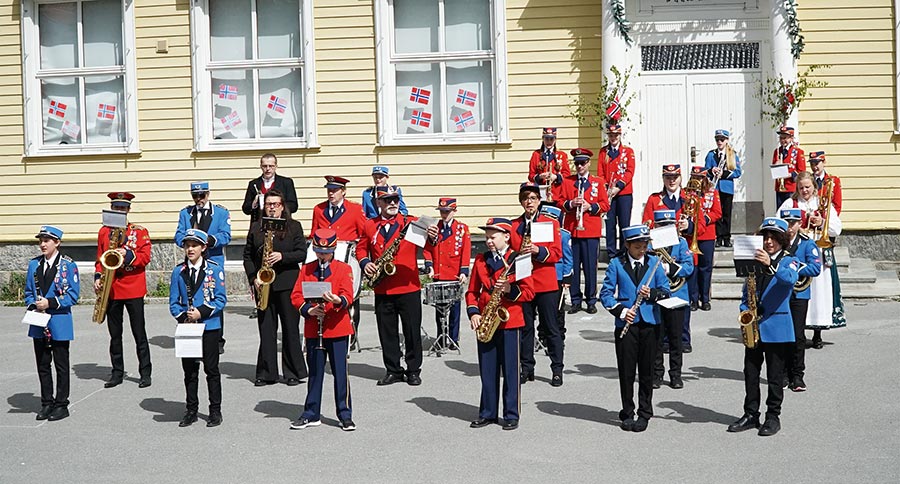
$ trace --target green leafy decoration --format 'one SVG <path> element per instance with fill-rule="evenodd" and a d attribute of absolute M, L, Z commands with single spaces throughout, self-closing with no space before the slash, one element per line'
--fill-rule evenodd
<path fill-rule="evenodd" d="M 625 15 L 625 8 L 621 0 L 610 0 L 610 7 L 611 5 L 614 20 L 618 28 L 620 34 L 629 47 L 633 44 L 633 40 L 630 35 L 631 27 Z"/>
<path fill-rule="evenodd" d="M 607 115 L 607 111 L 616 99 L 619 98 L 619 110 L 618 123 L 624 123 L 630 119 L 628 108 L 635 96 L 634 91 L 624 97 L 629 80 L 633 74 L 630 67 L 624 74 L 615 66 L 611 66 L 609 75 L 604 76 L 601 84 L 600 91 L 595 98 L 587 101 L 581 100 L 570 107 L 570 116 L 576 119 L 580 125 L 594 127 L 603 130 L 611 120 Z"/>
<path fill-rule="evenodd" d="M 791 40 L 791 52 L 794 59 L 798 60 L 805 47 L 804 36 L 802 35 L 797 13 L 797 5 L 796 0 L 782 0 L 782 5 L 788 17 L 787 32 Z"/>
<path fill-rule="evenodd" d="M 811 88 L 818 88 L 828 86 L 827 82 L 809 78 L 816 71 L 831 66 L 815 64 L 808 67 L 803 73 L 799 74 L 796 82 L 788 82 L 781 76 L 767 78 L 764 83 L 760 83 L 757 97 L 763 101 L 763 117 L 770 122 L 773 129 L 785 124 L 794 111 L 798 109 L 803 100 L 811 95 Z"/>

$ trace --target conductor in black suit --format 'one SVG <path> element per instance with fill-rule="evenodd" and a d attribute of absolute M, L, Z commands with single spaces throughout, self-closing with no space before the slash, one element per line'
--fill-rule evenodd
<path fill-rule="evenodd" d="M 259 219 L 264 209 L 263 198 L 268 191 L 273 189 L 279 191 L 283 197 L 285 211 L 292 214 L 298 210 L 298 201 L 293 180 L 276 174 L 277 166 L 277 157 L 271 153 L 265 153 L 260 160 L 261 176 L 249 181 L 242 208 L 243 213 L 251 217 L 251 224 Z"/>

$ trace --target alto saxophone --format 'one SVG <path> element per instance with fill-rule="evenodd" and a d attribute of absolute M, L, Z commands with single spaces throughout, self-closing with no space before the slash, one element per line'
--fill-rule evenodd
<path fill-rule="evenodd" d="M 509 320 L 509 311 L 501 305 L 502 288 L 496 286 L 492 289 L 490 300 L 482 312 L 480 324 L 475 330 L 477 340 L 483 343 L 489 342 L 493 337 L 500 324 Z M 504 270 L 496 280 L 505 280 L 515 267 L 515 264 L 508 264 L 506 258 L 501 258 L 504 265 Z M 517 253 L 513 252 L 512 259 L 515 260 Z"/>
<path fill-rule="evenodd" d="M 738 320 L 740 326 L 743 344 L 750 349 L 756 348 L 760 340 L 759 327 L 759 318 L 757 304 L 757 299 L 756 276 L 752 274 L 746 278 L 747 302 L 748 309 L 740 313 Z"/>
<path fill-rule="evenodd" d="M 102 324 L 105 319 L 112 285 L 116 270 L 122 267 L 124 263 L 124 258 L 117 250 L 119 247 L 125 229 L 121 227 L 117 227 L 110 230 L 110 248 L 101 254 L 99 261 L 103 269 L 101 273 L 100 282 L 100 288 L 95 301 L 92 320 L 98 324 Z"/>
<path fill-rule="evenodd" d="M 257 310 L 266 310 L 268 306 L 270 287 L 276 278 L 276 274 L 268 260 L 273 250 L 275 232 L 284 227 L 284 219 L 264 218 L 261 225 L 265 231 L 263 248 L 262 253 L 261 266 L 256 275 L 256 279 L 260 281 L 258 292 Z"/>
<path fill-rule="evenodd" d="M 378 259 L 373 262 L 375 265 L 375 272 L 370 276 L 366 276 L 363 282 L 371 288 L 377 286 L 385 277 L 394 275 L 396 272 L 396 267 L 393 262 L 399 249 L 400 244 L 404 239 L 408 229 L 409 225 L 408 222 L 401 230 L 399 234 L 385 250 Z"/>

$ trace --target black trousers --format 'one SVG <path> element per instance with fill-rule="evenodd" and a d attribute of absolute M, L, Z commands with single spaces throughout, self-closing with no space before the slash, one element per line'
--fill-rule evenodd
<path fill-rule="evenodd" d="M 149 344 L 146 332 L 144 314 L 144 301 L 141 297 L 137 298 L 110 301 L 107 313 L 107 325 L 110 336 L 110 344 L 109 349 L 112 366 L 112 377 L 124 377 L 123 335 L 124 309 L 128 312 L 132 334 L 136 344 L 136 349 L 139 366 L 139 374 L 141 378 L 151 377 L 152 369 Z"/>
<path fill-rule="evenodd" d="M 66 407 L 69 403 L 70 385 L 70 374 L 69 341 L 51 341 L 51 347 L 47 347 L 46 338 L 34 338 L 33 343 L 38 376 L 40 381 L 42 406 Z M 57 379 L 56 394 L 54 398 L 53 374 L 51 363 L 55 366 Z"/>
<path fill-rule="evenodd" d="M 662 380 L 665 372 L 664 359 L 664 355 L 662 351 L 662 347 L 664 336 L 668 338 L 669 346 L 669 374 L 670 378 L 681 377 L 683 356 L 683 345 L 682 336 L 685 314 L 690 309 L 686 308 L 668 309 L 660 307 L 662 319 L 659 332 L 659 344 L 657 348 L 655 359 L 655 369 L 654 374 L 657 380 Z"/>
<path fill-rule="evenodd" d="M 753 349 L 745 348 L 744 367 L 745 390 L 744 413 L 758 418 L 760 414 L 759 410 L 761 397 L 760 384 L 760 377 L 763 363 L 765 360 L 768 391 L 766 402 L 767 408 L 765 419 L 778 418 L 781 412 L 781 407 L 784 395 L 783 382 L 785 360 L 793 343 L 766 343 L 760 342 L 757 347 Z"/>
<path fill-rule="evenodd" d="M 730 238 L 731 234 L 732 211 L 734 195 L 719 191 L 722 214 L 721 218 L 716 223 L 716 235 L 718 239 Z"/>
<path fill-rule="evenodd" d="M 566 311 L 564 307 L 559 307 L 559 302 L 563 296 L 563 291 L 561 283 L 559 288 L 556 293 L 557 301 L 556 321 L 560 331 L 561 339 L 564 343 L 566 334 L 565 319 Z M 538 337 L 545 345 L 548 337 L 548 333 L 545 325 L 541 324 L 538 324 L 537 331 Z"/>
<path fill-rule="evenodd" d="M 653 417 L 652 401 L 653 383 L 653 366 L 659 340 L 659 326 L 643 322 L 633 323 L 624 338 L 620 337 L 623 328 L 616 328 L 614 335 L 622 409 L 619 414 L 619 418 L 623 421 L 633 417 L 635 413 L 634 394 L 634 388 L 636 369 L 638 377 L 638 400 L 637 415 L 646 419 Z"/>
<path fill-rule="evenodd" d="M 279 380 L 278 359 L 278 343 L 277 334 L 280 320 L 282 335 L 282 371 L 285 379 L 304 379 L 309 375 L 302 353 L 302 341 L 300 333 L 300 315 L 298 309 L 291 304 L 291 290 L 284 291 L 271 291 L 269 297 L 269 303 L 265 311 L 257 311 L 260 342 L 256 367 L 256 379 L 268 381 L 275 381 Z"/>
<path fill-rule="evenodd" d="M 546 345 L 551 361 L 551 369 L 554 374 L 563 372 L 563 348 L 561 332 L 556 317 L 558 310 L 558 290 L 536 293 L 533 300 L 523 303 L 525 325 L 522 330 L 522 335 L 520 346 L 521 370 L 523 374 L 534 374 L 535 363 L 534 350 L 535 326 L 536 312 L 540 319 L 540 324 L 547 335 Z"/>
<path fill-rule="evenodd" d="M 383 354 L 383 362 L 388 373 L 396 375 L 402 375 L 404 370 L 400 362 L 401 353 L 398 326 L 402 329 L 405 345 L 405 350 L 406 374 L 420 374 L 423 355 L 421 335 L 421 320 L 422 316 L 421 291 L 418 290 L 410 293 L 394 295 L 375 295 L 375 312 L 379 338 Z"/>
<path fill-rule="evenodd" d="M 790 302 L 790 308 L 793 321 L 795 336 L 795 344 L 790 347 L 789 354 L 785 362 L 786 375 L 791 379 L 796 377 L 803 378 L 805 371 L 805 351 L 806 347 L 805 326 L 805 322 L 808 310 L 809 299 L 798 299 L 792 295 Z"/>
<path fill-rule="evenodd" d="M 208 388 L 209 398 L 209 409 L 210 413 L 221 411 L 222 392 L 221 387 L 221 378 L 219 368 L 219 355 L 218 346 L 222 333 L 221 329 L 204 331 L 202 338 L 202 347 L 203 355 L 202 360 Z M 182 358 L 182 365 L 184 373 L 184 380 L 186 391 L 186 404 L 187 410 L 196 412 L 199 407 L 198 389 L 199 371 L 201 358 Z"/>

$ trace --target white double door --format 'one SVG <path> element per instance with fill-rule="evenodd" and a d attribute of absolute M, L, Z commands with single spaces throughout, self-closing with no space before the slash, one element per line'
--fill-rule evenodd
<path fill-rule="evenodd" d="M 763 195 L 762 167 L 770 164 L 761 162 L 763 133 L 760 101 L 756 94 L 760 77 L 759 72 L 739 72 L 733 71 L 713 72 L 707 71 L 696 73 L 642 73 L 640 90 L 641 122 L 637 125 L 639 145 L 634 187 L 635 191 L 632 222 L 638 224 L 648 196 L 662 189 L 661 166 L 668 164 L 680 164 L 685 185 L 689 176 L 692 150 L 695 154 L 695 164 L 702 165 L 709 150 L 715 148 L 714 132 L 717 128 L 731 131 L 731 142 L 742 161 L 743 175 L 736 185 L 735 202 L 762 201 Z"/>

